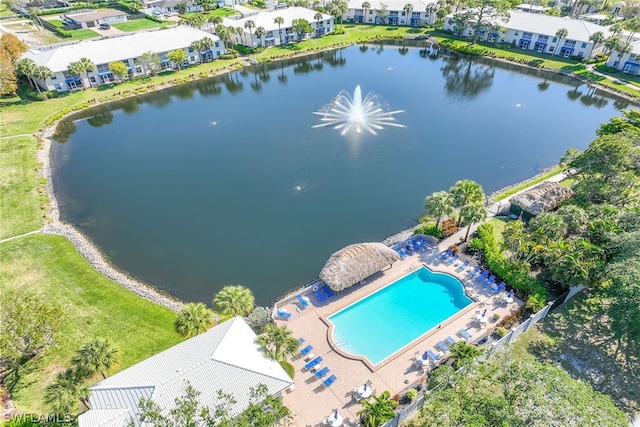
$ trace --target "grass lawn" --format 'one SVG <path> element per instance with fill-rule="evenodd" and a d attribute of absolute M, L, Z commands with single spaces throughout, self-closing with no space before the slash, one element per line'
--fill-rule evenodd
<path fill-rule="evenodd" d="M 487 223 L 493 225 L 494 236 L 498 244 L 502 243 L 504 239 L 503 238 L 502 234 L 508 222 L 513 221 L 510 219 L 497 218 L 493 218 L 489 220 L 488 219 Z"/>
<path fill-rule="evenodd" d="M 640 380 L 636 370 L 629 369 L 620 356 L 615 356 L 616 345 L 612 339 L 608 321 L 602 310 L 603 301 L 600 296 L 593 296 L 588 293 L 581 293 L 553 312 L 543 321 L 526 333 L 521 335 L 511 346 L 520 359 L 534 358 L 542 362 L 559 365 L 572 376 L 592 384 L 595 389 L 608 395 L 618 404 L 623 401 L 628 402 L 623 409 L 628 413 L 640 411 Z M 635 364 L 639 356 L 635 355 Z"/>
<path fill-rule="evenodd" d="M 101 35 L 92 30 L 88 29 L 81 29 L 77 30 L 72 30 L 68 31 L 71 37 L 62 37 L 62 41 L 71 41 L 87 39 L 100 37 Z"/>
<path fill-rule="evenodd" d="M 53 19 L 47 21 L 56 27 L 62 29 L 64 29 L 65 24 L 61 20 Z"/>
<path fill-rule="evenodd" d="M 236 15 L 240 14 L 240 13 L 230 8 L 225 7 L 223 8 L 219 8 L 211 10 L 204 12 L 204 15 L 208 17 L 217 16 L 224 17 Z M 180 17 L 183 18 L 187 18 L 194 15 L 201 14 L 203 12 L 188 12 L 190 13 L 181 14 Z"/>
<path fill-rule="evenodd" d="M 0 16 L 7 16 L 16 15 L 16 13 L 11 10 L 6 2 L 1 2 L 0 5 Z"/>
<path fill-rule="evenodd" d="M 600 64 L 595 67 L 599 72 L 612 76 L 616 78 L 627 82 L 637 86 L 638 86 L 640 90 L 640 76 L 634 75 L 629 74 L 620 72 L 613 68 L 608 67 L 604 64 Z"/>
<path fill-rule="evenodd" d="M 43 413 L 48 411 L 43 402 L 43 389 L 68 363 L 75 350 L 83 343 L 95 337 L 110 338 L 121 351 L 120 369 L 128 367 L 181 341 L 180 337 L 174 332 L 173 324 L 175 313 L 136 296 L 103 276 L 91 267 L 64 237 L 38 234 L 0 244 L 0 290 L 11 289 L 35 292 L 60 305 L 64 314 L 61 324 L 60 336 L 55 347 L 51 348 L 41 357 L 26 364 L 17 378 L 9 378 L 7 384 L 17 381 L 10 389 L 14 403 L 19 409 L 28 413 Z"/>
<path fill-rule="evenodd" d="M 549 178 L 562 172 L 564 168 L 557 166 L 546 172 L 529 180 L 524 181 L 517 185 L 497 194 L 493 196 L 493 199 L 497 201 L 503 200 L 508 197 L 526 188 L 541 182 Z"/>
<path fill-rule="evenodd" d="M 129 32 L 153 28 L 158 28 L 163 26 L 167 26 L 173 24 L 172 22 L 157 22 L 147 18 L 142 18 L 129 21 L 122 23 L 115 24 L 111 24 L 111 26 L 118 29 L 122 31 Z"/>

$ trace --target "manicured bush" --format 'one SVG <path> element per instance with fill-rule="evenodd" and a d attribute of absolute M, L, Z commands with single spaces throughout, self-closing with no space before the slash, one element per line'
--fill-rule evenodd
<path fill-rule="evenodd" d="M 453 234 L 458 231 L 459 228 L 457 227 L 456 222 L 454 219 L 447 219 L 443 221 L 442 221 L 441 225 L 443 237 L 447 237 Z"/>
<path fill-rule="evenodd" d="M 506 328 L 502 327 L 497 327 L 495 331 L 496 335 L 501 338 L 507 335 L 508 331 Z"/>
<path fill-rule="evenodd" d="M 482 240 L 478 238 L 472 238 L 468 243 L 468 245 L 469 249 L 476 252 L 480 252 L 484 250 L 484 245 Z"/>
<path fill-rule="evenodd" d="M 414 231 L 414 234 L 420 234 L 432 236 L 436 238 L 441 239 L 443 234 L 442 230 L 439 226 L 437 227 L 436 228 L 435 223 L 431 223 L 421 226 Z"/>
<path fill-rule="evenodd" d="M 418 394 L 417 390 L 413 388 L 412 388 L 406 391 L 405 398 L 407 401 L 407 403 L 410 403 L 415 400 Z"/>
<path fill-rule="evenodd" d="M 492 318 L 495 322 L 496 321 L 500 318 L 500 314 L 496 313 L 495 312 L 492 316 Z"/>
<path fill-rule="evenodd" d="M 294 378 L 295 370 L 293 365 L 286 361 L 279 361 L 280 364 L 288 375 L 293 379 Z"/>
<path fill-rule="evenodd" d="M 246 318 L 248 324 L 253 328 L 256 333 L 260 333 L 262 329 L 265 325 L 271 321 L 270 312 L 267 308 L 263 307 L 257 306 Z"/>

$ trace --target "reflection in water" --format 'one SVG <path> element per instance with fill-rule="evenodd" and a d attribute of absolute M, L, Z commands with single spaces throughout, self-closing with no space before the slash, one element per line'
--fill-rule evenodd
<path fill-rule="evenodd" d="M 106 110 L 87 118 L 87 122 L 90 126 L 98 128 L 110 124 L 113 120 L 113 115 L 110 110 Z"/>
<path fill-rule="evenodd" d="M 218 95 L 222 92 L 222 88 L 217 84 L 217 79 L 213 78 L 208 79 L 204 79 L 196 83 L 196 87 L 200 95 L 206 97 Z"/>
<path fill-rule="evenodd" d="M 271 78 L 271 76 L 269 70 L 265 64 L 262 64 L 261 67 L 261 71 L 259 75 L 260 80 L 265 83 L 267 83 Z"/>
<path fill-rule="evenodd" d="M 330 54 L 326 59 L 326 61 L 330 66 L 335 67 L 340 67 L 345 65 L 346 63 L 346 58 L 343 58 L 342 53 L 343 49 L 340 49 L 330 52 Z"/>
<path fill-rule="evenodd" d="M 616 109 L 621 110 L 628 108 L 629 104 L 627 101 L 623 100 L 617 100 L 613 102 Z"/>
<path fill-rule="evenodd" d="M 286 83 L 288 79 L 287 75 L 284 72 L 284 66 L 282 61 L 280 64 L 281 72 L 281 73 L 278 77 L 279 82 L 282 84 L 286 84 Z"/>
<path fill-rule="evenodd" d="M 294 74 L 308 74 L 312 71 L 312 67 L 308 62 L 307 60 L 304 60 L 298 64 L 293 68 Z"/>
<path fill-rule="evenodd" d="M 120 102 L 121 107 L 123 111 L 127 114 L 132 114 L 137 112 L 139 108 L 139 97 L 132 97 L 124 100 Z"/>
<path fill-rule="evenodd" d="M 60 143 L 66 143 L 68 140 L 70 135 L 76 132 L 77 127 L 74 121 L 70 119 L 64 119 L 60 121 L 56 127 L 55 131 L 52 136 L 52 139 Z"/>
<path fill-rule="evenodd" d="M 174 92 L 177 98 L 182 99 L 192 99 L 194 95 L 194 88 L 192 85 L 184 84 L 185 85 L 181 85 L 177 86 L 175 91 Z"/>
<path fill-rule="evenodd" d="M 493 67 L 484 64 L 476 63 L 470 58 L 462 58 L 458 59 L 452 58 L 448 58 L 442 70 L 442 74 L 446 80 L 445 87 L 448 93 L 452 94 L 461 95 L 468 99 L 473 98 L 492 86 L 495 70 Z"/>
<path fill-rule="evenodd" d="M 549 88 L 550 84 L 546 79 L 544 81 L 539 83 L 538 86 L 538 90 L 542 91 L 546 91 Z"/>
<path fill-rule="evenodd" d="M 233 94 L 237 94 L 243 90 L 243 83 L 239 81 L 237 70 L 236 72 L 226 74 L 224 78 L 224 82 L 225 86 L 229 93 Z M 233 79 L 235 75 L 235 80 Z"/>
<path fill-rule="evenodd" d="M 359 49 L 362 53 L 366 53 L 368 51 L 369 47 L 367 44 L 364 44 L 360 46 Z"/>
<path fill-rule="evenodd" d="M 405 55 L 409 52 L 409 48 L 407 46 L 403 46 L 398 49 L 400 54 L 404 56 Z"/>
<path fill-rule="evenodd" d="M 580 84 L 573 89 L 568 91 L 567 93 L 567 97 L 571 100 L 574 101 L 578 99 L 582 96 L 583 92 L 578 90 L 578 88 L 582 85 Z"/>
<path fill-rule="evenodd" d="M 256 70 L 254 70 L 254 82 L 251 82 L 250 87 L 256 92 L 260 92 L 262 89 L 262 81 L 261 83 L 258 79 L 258 74 Z"/>

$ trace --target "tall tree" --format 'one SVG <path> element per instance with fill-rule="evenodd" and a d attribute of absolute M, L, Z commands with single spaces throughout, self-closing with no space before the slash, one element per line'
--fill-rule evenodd
<path fill-rule="evenodd" d="M 563 39 L 566 39 L 568 36 L 568 30 L 565 28 L 561 28 L 556 31 L 555 36 L 557 39 L 558 37 L 556 52 L 555 50 L 554 55 L 559 55 L 561 51 L 561 47 L 563 44 Z"/>
<path fill-rule="evenodd" d="M 167 58 L 173 62 L 175 64 L 176 64 L 179 70 L 182 68 L 182 64 L 184 64 L 187 60 L 187 56 L 184 50 L 185 49 L 174 49 L 176 50 L 169 51 L 167 54 Z"/>
<path fill-rule="evenodd" d="M 31 77 L 34 71 L 37 66 L 35 62 L 28 58 L 23 58 L 16 61 L 14 65 L 14 68 L 17 75 L 26 77 L 31 87 L 35 87 L 36 86 L 33 82 Z"/>
<path fill-rule="evenodd" d="M 17 89 L 17 80 L 11 59 L 6 51 L 0 49 L 0 95 L 7 95 L 15 93 Z"/>
<path fill-rule="evenodd" d="M 463 13 L 469 16 L 473 29 L 473 43 L 475 45 L 480 34 L 500 25 L 500 22 L 508 20 L 509 16 L 508 11 L 512 5 L 506 0 L 469 0 L 467 3 L 468 9 Z"/>
<path fill-rule="evenodd" d="M 12 62 L 18 60 L 22 54 L 28 50 L 28 46 L 21 40 L 12 33 L 4 33 L 0 38 L 0 50 L 6 52 Z"/>
<path fill-rule="evenodd" d="M 480 184 L 470 180 L 459 180 L 451 187 L 450 192 L 454 200 L 454 206 L 461 210 L 465 205 L 476 203 L 482 203 L 484 200 L 484 193 Z M 459 215 L 459 217 L 457 225 L 460 226 L 463 218 Z"/>
<path fill-rule="evenodd" d="M 280 38 L 280 42 L 281 46 L 283 44 L 283 40 L 282 35 L 281 26 L 284 22 L 284 18 L 280 16 L 278 16 L 274 18 L 274 23 L 278 25 L 279 32 Z"/>
<path fill-rule="evenodd" d="M 394 417 L 397 404 L 395 400 L 391 399 L 391 395 L 389 391 L 385 391 L 378 396 L 372 395 L 372 400 L 361 400 L 362 408 L 358 413 L 360 417 L 360 422 L 366 427 L 378 427 Z"/>
<path fill-rule="evenodd" d="M 386 24 L 387 23 L 388 13 L 388 5 L 381 2 L 380 7 L 376 10 L 376 14 L 379 18 L 382 24 Z"/>
<path fill-rule="evenodd" d="M 598 45 L 602 44 L 606 39 L 605 34 L 601 31 L 597 31 L 591 35 L 589 39 L 593 44 L 593 45 L 589 54 L 588 57 L 592 56 L 594 50 L 598 48 Z"/>
<path fill-rule="evenodd" d="M 460 211 L 460 217 L 462 221 L 468 224 L 468 225 L 464 240 L 467 241 L 470 231 L 472 225 L 481 221 L 487 218 L 487 212 L 482 202 L 475 202 L 473 203 L 465 204 Z"/>
<path fill-rule="evenodd" d="M 204 332 L 213 325 L 213 312 L 206 307 L 203 303 L 187 303 L 180 311 L 177 315 L 175 322 L 175 329 L 181 336 L 189 338 Z"/>
<path fill-rule="evenodd" d="M 361 6 L 364 12 L 363 19 L 363 23 L 367 22 L 367 12 L 371 7 L 371 5 L 369 1 L 364 1 Z"/>
<path fill-rule="evenodd" d="M 439 191 L 433 193 L 425 199 L 424 209 L 426 210 L 427 214 L 432 215 L 436 217 L 436 228 L 438 227 L 443 217 L 454 214 L 454 200 L 452 195 L 445 191 Z"/>
<path fill-rule="evenodd" d="M 229 285 L 221 289 L 215 296 L 213 300 L 213 304 L 218 312 L 225 316 L 246 316 L 252 311 L 255 305 L 255 300 L 251 291 L 247 288 L 240 285 Z"/>
<path fill-rule="evenodd" d="M 337 22 L 339 22 L 342 28 L 342 18 L 344 14 L 348 11 L 348 7 L 347 3 L 343 0 L 332 0 L 329 6 L 328 10 L 331 15 L 335 18 Z"/>
<path fill-rule="evenodd" d="M 413 4 L 409 3 L 408 3 L 404 5 L 403 10 L 403 11 L 405 14 L 406 19 L 405 20 L 406 25 L 410 25 L 411 21 L 411 15 L 414 9 Z"/>
<path fill-rule="evenodd" d="M 50 78 L 54 77 L 54 73 L 51 71 L 49 67 L 42 65 L 38 66 L 37 66 L 33 72 L 33 75 L 36 79 L 41 80 L 46 84 L 46 80 Z M 36 89 L 37 87 L 39 92 L 41 90 L 40 89 L 38 84 L 36 84 Z"/>
<path fill-rule="evenodd" d="M 81 384 L 81 379 L 77 377 L 72 370 L 68 369 L 57 375 L 53 381 L 45 388 L 44 399 L 54 413 L 74 413 L 78 405 L 79 400 L 85 408 L 89 409 L 88 396 L 88 391 L 87 387 Z"/>
<path fill-rule="evenodd" d="M 298 35 L 298 41 L 302 41 L 305 34 L 312 33 L 313 29 L 307 20 L 302 18 L 292 20 L 292 28 L 294 32 Z"/>
<path fill-rule="evenodd" d="M 127 65 L 122 61 L 115 61 L 108 63 L 108 67 L 111 72 L 118 81 L 122 82 L 129 75 L 129 71 Z"/>
<path fill-rule="evenodd" d="M 264 333 L 257 338 L 256 341 L 262 348 L 265 355 L 278 361 L 286 361 L 287 357 L 295 353 L 300 344 L 299 340 L 294 337 L 292 332 L 285 326 L 280 326 L 272 324 L 269 324 L 264 327 Z"/>
<path fill-rule="evenodd" d="M 161 61 L 160 57 L 156 52 L 149 51 L 142 54 L 139 58 L 139 62 L 143 69 L 145 73 L 152 75 L 156 75 L 160 71 L 161 67 Z"/>
<path fill-rule="evenodd" d="M 263 38 L 266 36 L 267 32 L 265 28 L 261 26 L 258 26 L 255 31 L 256 37 L 258 37 L 260 47 L 261 46 L 262 48 L 263 44 Z"/>
<path fill-rule="evenodd" d="M 90 59 L 83 57 L 77 61 L 69 63 L 68 69 L 71 74 L 80 76 L 84 73 L 86 76 L 86 80 L 89 81 L 89 85 L 91 86 L 89 79 L 88 72 L 95 71 L 96 67 L 94 63 Z M 84 79 L 82 83 L 84 89 Z"/>
<path fill-rule="evenodd" d="M 253 33 L 252 31 L 256 26 L 255 22 L 252 20 L 246 20 L 244 24 L 244 28 L 248 30 L 250 34 L 250 41 L 251 45 L 250 45 L 252 48 L 255 47 L 254 41 L 253 38 Z"/>
<path fill-rule="evenodd" d="M 107 372 L 117 364 L 119 360 L 119 351 L 110 340 L 102 338 L 96 338 L 82 345 L 76 352 L 71 362 L 74 370 L 83 378 L 89 378 L 97 373 L 101 374 L 103 378 L 107 378 Z"/>
<path fill-rule="evenodd" d="M 318 28 L 319 30 L 321 24 L 319 23 L 321 22 L 323 18 L 323 14 L 321 12 L 317 12 L 314 14 L 314 18 L 316 21 L 316 32 L 318 32 Z"/>
<path fill-rule="evenodd" d="M 484 352 L 475 345 L 469 344 L 464 341 L 458 341 L 450 347 L 451 356 L 454 360 L 453 367 L 457 369 L 470 363 Z"/>
<path fill-rule="evenodd" d="M 223 18 L 220 16 L 216 16 L 210 16 L 208 17 L 208 21 L 213 27 L 213 31 L 217 33 L 217 27 L 223 22 Z"/>

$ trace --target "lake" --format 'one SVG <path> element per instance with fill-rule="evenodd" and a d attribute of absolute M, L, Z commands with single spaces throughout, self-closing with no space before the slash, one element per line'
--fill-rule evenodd
<path fill-rule="evenodd" d="M 471 179 L 481 183 L 487 194 L 531 176 L 556 163 L 568 148 L 584 149 L 595 136 L 595 130 L 626 105 L 564 77 L 543 75 L 534 70 L 519 72 L 512 66 L 462 58 L 430 57 L 420 48 L 378 44 L 352 47 L 292 61 L 264 65 L 134 98 L 81 113 L 60 125 L 52 149 L 53 182 L 64 219 L 88 235 L 118 267 L 180 299 L 210 303 L 213 295 L 226 284 L 242 284 L 251 288 L 259 305 L 268 305 L 283 294 L 317 276 L 330 254 L 355 242 L 378 241 L 415 223 L 423 211 L 423 199 L 433 191 L 446 190 L 459 179 Z M 373 90 L 390 110 L 405 110 L 395 116 L 404 128 L 388 127 L 373 135 L 342 136 L 333 128 L 311 128 L 321 121 L 316 112 L 344 89 L 350 92 L 359 84 L 364 94 Z"/>

